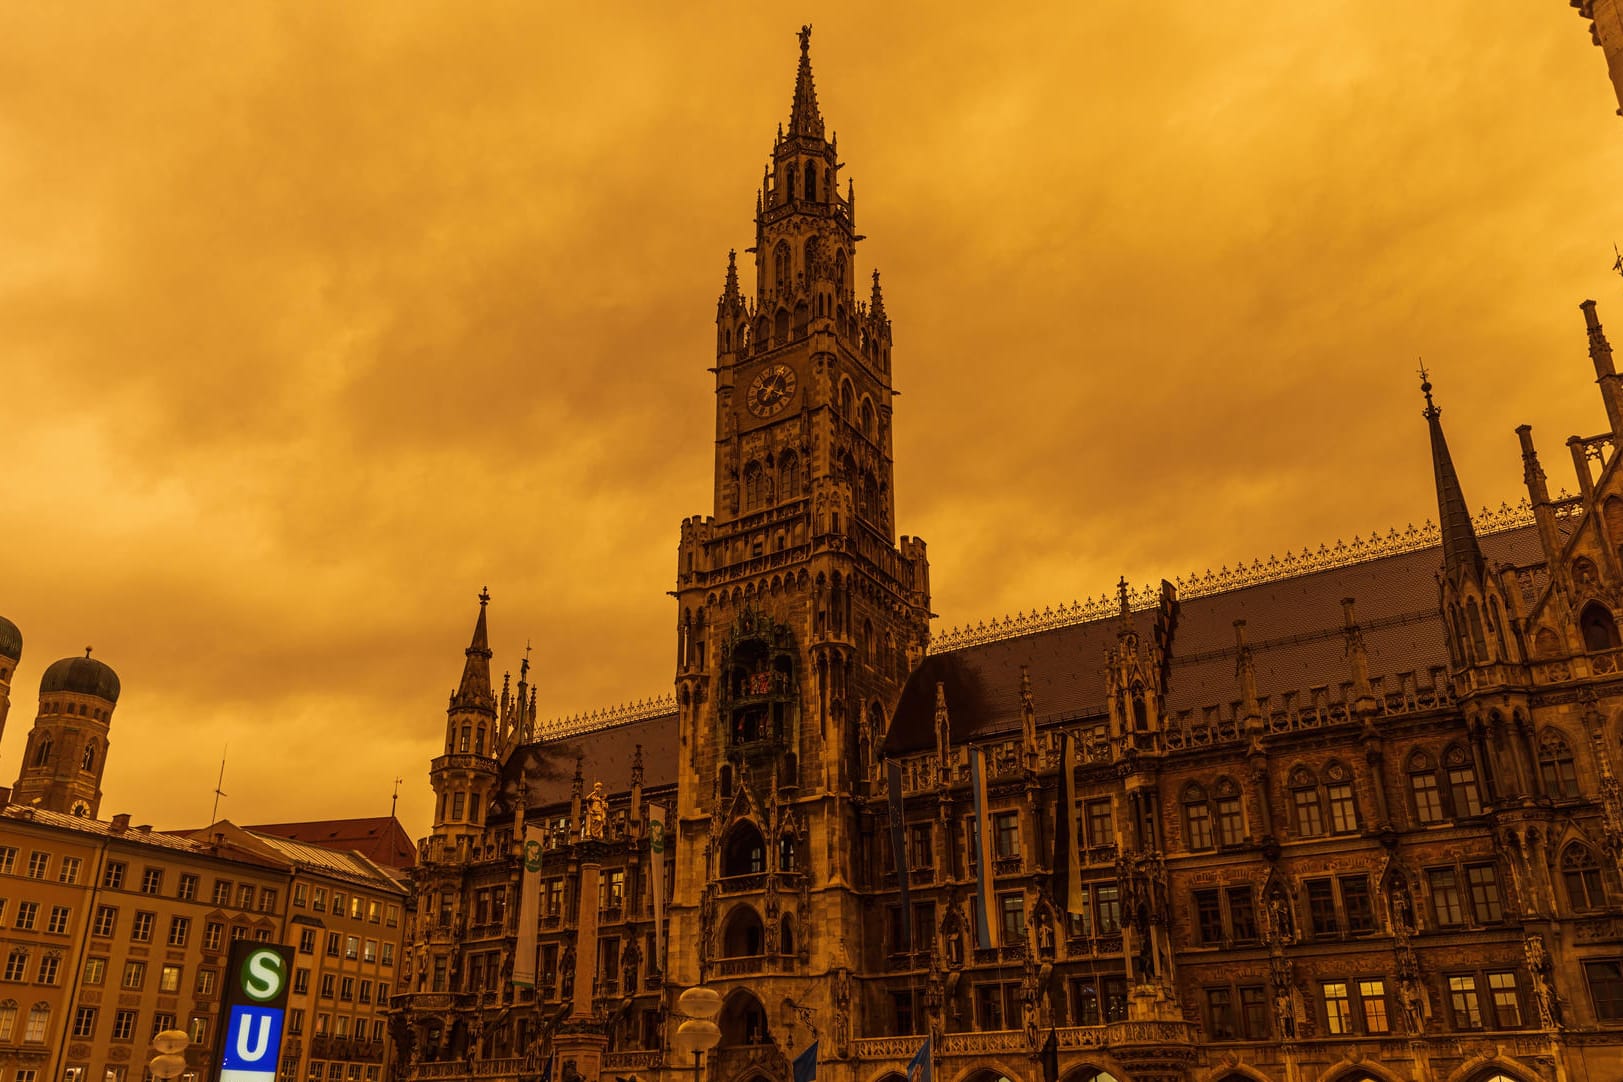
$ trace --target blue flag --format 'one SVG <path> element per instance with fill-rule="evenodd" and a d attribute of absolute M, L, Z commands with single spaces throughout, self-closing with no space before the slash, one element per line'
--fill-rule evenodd
<path fill-rule="evenodd" d="M 813 1082 L 817 1074 L 818 1053 L 819 1041 L 815 1041 L 793 1060 L 793 1082 Z"/>
<path fill-rule="evenodd" d="M 907 1070 L 907 1076 L 908 1082 L 932 1082 L 932 1068 L 931 1039 L 927 1037 L 909 1064 Z"/>

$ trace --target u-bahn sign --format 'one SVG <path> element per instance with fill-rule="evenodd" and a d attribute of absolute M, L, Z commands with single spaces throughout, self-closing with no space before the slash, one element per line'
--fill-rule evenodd
<path fill-rule="evenodd" d="M 218 1039 L 219 1082 L 275 1082 L 285 1021 L 285 1012 L 293 970 L 293 947 L 240 940 L 231 944 L 223 1010 L 224 1024 Z"/>

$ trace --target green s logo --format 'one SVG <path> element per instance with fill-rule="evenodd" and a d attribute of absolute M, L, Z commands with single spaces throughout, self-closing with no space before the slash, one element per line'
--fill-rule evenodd
<path fill-rule="evenodd" d="M 285 963 L 280 954 L 273 950 L 266 949 L 252 952 L 244 962 L 240 976 L 242 990 L 247 997 L 257 1002 L 268 1002 L 278 997 L 285 981 Z"/>

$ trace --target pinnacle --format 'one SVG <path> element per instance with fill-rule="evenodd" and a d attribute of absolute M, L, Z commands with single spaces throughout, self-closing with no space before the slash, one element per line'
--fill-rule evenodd
<path fill-rule="evenodd" d="M 823 138 L 824 127 L 817 103 L 809 54 L 811 28 L 809 24 L 802 27 L 799 36 L 801 51 L 797 72 L 793 103 L 789 125 L 789 135 Z"/>

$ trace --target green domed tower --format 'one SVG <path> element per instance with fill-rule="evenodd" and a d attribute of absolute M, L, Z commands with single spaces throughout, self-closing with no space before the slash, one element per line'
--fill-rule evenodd
<path fill-rule="evenodd" d="M 15 803 L 95 818 L 102 798 L 100 782 L 105 766 L 111 715 L 121 691 L 117 675 L 107 664 L 91 657 L 88 647 L 85 656 L 59 660 L 48 667 L 41 680 L 38 715 L 25 749 L 22 768 L 11 798 Z"/>

